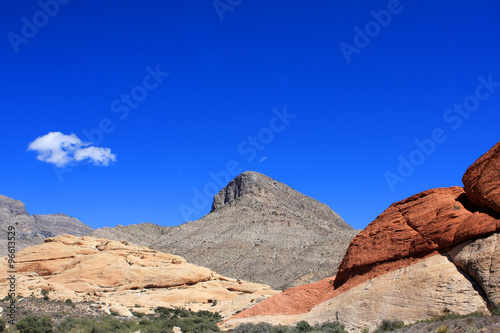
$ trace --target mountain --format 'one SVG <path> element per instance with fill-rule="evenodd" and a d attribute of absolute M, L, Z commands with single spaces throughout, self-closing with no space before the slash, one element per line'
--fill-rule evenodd
<path fill-rule="evenodd" d="M 313 323 L 339 320 L 350 331 L 373 330 L 384 320 L 403 320 L 406 324 L 451 313 L 468 314 L 476 311 L 489 313 L 500 307 L 500 142 L 468 168 L 463 178 L 464 187 L 453 187 L 428 190 L 391 205 L 352 240 L 335 276 L 314 283 L 292 288 L 232 317 L 222 325 L 226 330 L 241 323 L 266 321 L 271 323 L 290 324 L 303 320 Z"/>
<path fill-rule="evenodd" d="M 247 171 L 236 177 L 214 197 L 211 212 L 199 220 L 190 222 L 174 227 L 161 227 L 151 224 L 145 224 L 97 229 L 90 235 L 118 240 L 125 240 L 169 253 L 180 255 L 195 264 L 211 268 L 225 275 L 260 283 L 268 284 L 277 290 L 314 281 L 335 274 L 337 266 L 344 254 L 350 241 L 358 232 L 342 220 L 343 219 L 326 205 L 294 190 L 290 187 L 260 173 Z"/>
<path fill-rule="evenodd" d="M 69 235 L 63 235 L 46 239 L 45 243 L 26 248 L 17 253 L 15 266 L 16 272 L 16 295 L 26 297 L 43 297 L 43 291 L 48 291 L 48 297 L 53 300 L 63 301 L 70 299 L 74 302 L 90 301 L 101 310 L 109 313 L 115 312 L 122 316 L 132 316 L 131 311 L 150 314 L 159 306 L 189 308 L 194 311 L 203 310 L 217 311 L 226 317 L 257 303 L 277 293 L 268 286 L 224 277 L 209 269 L 191 264 L 181 257 L 122 242 L 86 237 L 77 237 Z M 0 298 L 6 297 L 11 285 L 8 263 L 5 256 L 0 262 Z"/>
<path fill-rule="evenodd" d="M 17 251 L 29 246 L 43 243 L 45 238 L 63 234 L 72 234 L 76 236 L 82 236 L 90 233 L 94 230 L 77 219 L 63 214 L 29 215 L 24 205 L 21 201 L 0 195 L 0 226 L 1 230 L 7 231 L 9 226 L 15 226 L 15 241 Z M 4 232 L 0 239 L 0 256 L 5 256 L 7 253 L 7 232 Z"/>

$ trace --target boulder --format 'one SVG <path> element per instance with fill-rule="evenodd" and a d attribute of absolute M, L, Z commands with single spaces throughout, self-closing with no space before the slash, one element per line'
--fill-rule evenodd
<path fill-rule="evenodd" d="M 481 210 L 486 211 L 493 211 L 500 214 L 500 141 L 492 148 L 468 168 L 462 179 L 467 196 L 472 203 Z"/>
<path fill-rule="evenodd" d="M 474 211 L 462 187 L 451 187 L 434 189 L 422 192 L 402 201 L 393 204 L 353 239 L 340 265 L 335 281 L 335 287 L 338 288 L 348 281 L 352 284 L 360 283 L 367 279 L 407 265 L 417 259 L 434 252 L 444 250 L 462 242 L 491 234 L 500 231 L 500 219 L 483 212 Z"/>

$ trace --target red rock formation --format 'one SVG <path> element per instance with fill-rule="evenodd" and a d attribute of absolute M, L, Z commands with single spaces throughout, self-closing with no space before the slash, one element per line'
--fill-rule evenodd
<path fill-rule="evenodd" d="M 312 283 L 288 289 L 281 293 L 272 297 L 266 301 L 264 301 L 251 308 L 240 313 L 231 318 L 240 318 L 249 317 L 260 314 L 273 315 L 292 315 L 307 312 L 315 306 L 322 302 L 327 294 L 334 289 L 329 281 L 333 280 L 329 278 Z"/>
<path fill-rule="evenodd" d="M 339 287 L 355 276 L 368 274 L 373 278 L 373 271 L 376 266 L 393 262 L 389 269 L 393 270 L 407 265 L 406 261 L 399 261 L 405 258 L 417 258 L 428 255 L 434 251 L 446 250 L 450 247 L 468 240 L 491 234 L 500 230 L 500 219 L 483 212 L 474 212 L 471 204 L 468 200 L 463 188 L 459 187 L 433 189 L 422 192 L 402 201 L 393 204 L 353 239 L 341 264 L 335 282 L 335 288 Z"/>
<path fill-rule="evenodd" d="M 482 210 L 492 210 L 500 214 L 500 142 L 482 156 L 473 164 L 468 168 L 462 180 L 466 190 L 469 200 L 475 205 Z"/>

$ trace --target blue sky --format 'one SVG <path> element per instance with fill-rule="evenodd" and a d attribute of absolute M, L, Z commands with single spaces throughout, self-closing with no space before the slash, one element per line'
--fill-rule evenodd
<path fill-rule="evenodd" d="M 30 214 L 66 213 L 93 227 L 150 222 L 168 226 L 199 218 L 209 212 L 213 193 L 243 170 L 259 171 L 329 205 L 355 228 L 363 228 L 392 203 L 429 188 L 459 185 L 465 169 L 499 140 L 500 102 L 500 3 L 493 1 L 298 1 L 223 0 L 217 1 L 86 1 L 76 0 L 8 1 L 0 4 L 2 96 L 0 100 L 0 148 L 2 153 L 0 193 L 24 201 Z"/>

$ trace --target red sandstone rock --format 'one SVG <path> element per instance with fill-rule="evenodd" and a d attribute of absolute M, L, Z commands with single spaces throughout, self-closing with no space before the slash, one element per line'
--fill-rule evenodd
<path fill-rule="evenodd" d="M 500 142 L 482 156 L 473 164 L 468 168 L 462 179 L 468 198 L 473 204 L 482 210 L 492 210 L 500 214 Z"/>
<path fill-rule="evenodd" d="M 333 277 L 308 284 L 288 289 L 281 293 L 272 297 L 267 300 L 260 303 L 255 306 L 240 313 L 230 318 L 241 318 L 250 317 L 263 314 L 268 315 L 293 315 L 307 312 L 324 300 L 326 294 L 334 290 L 330 282 L 335 278 Z"/>
<path fill-rule="evenodd" d="M 375 266 L 389 262 L 395 262 L 391 266 L 393 270 L 407 265 L 404 261 L 396 263 L 400 259 L 422 257 L 434 251 L 445 250 L 452 246 L 471 239 L 491 234 L 500 230 L 500 220 L 488 214 L 469 210 L 471 205 L 462 187 L 451 187 L 434 189 L 422 192 L 404 200 L 393 204 L 353 239 L 339 268 L 335 282 L 335 288 L 339 287 L 355 276 L 364 275 L 373 270 Z"/>

